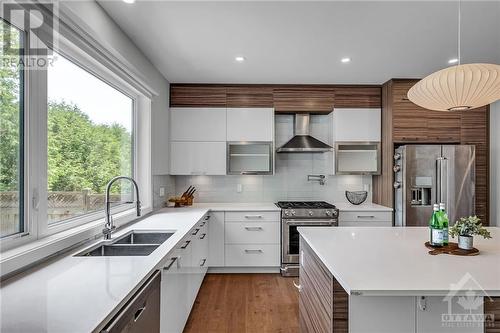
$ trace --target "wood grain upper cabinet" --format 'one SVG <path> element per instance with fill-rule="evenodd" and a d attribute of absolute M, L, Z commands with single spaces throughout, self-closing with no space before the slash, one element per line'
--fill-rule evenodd
<path fill-rule="evenodd" d="M 226 141 L 226 108 L 171 108 L 171 123 L 170 121 L 171 137 L 171 141 Z"/>
<path fill-rule="evenodd" d="M 460 143 L 460 137 L 461 117 L 459 112 L 445 112 L 433 111 L 422 108 L 413 103 L 408 99 L 407 94 L 409 90 L 418 80 L 392 80 L 392 98 L 393 130 L 393 138 L 394 142 L 411 143 Z"/>
<path fill-rule="evenodd" d="M 227 108 L 227 141 L 260 141 L 271 142 L 273 141 L 274 117 L 274 112 L 273 108 Z"/>
<path fill-rule="evenodd" d="M 226 88 L 222 86 L 192 85 L 171 85 L 170 92 L 170 107 L 226 107 Z"/>
<path fill-rule="evenodd" d="M 334 93 L 333 88 L 310 88 L 304 87 L 298 88 L 293 87 L 289 88 L 278 88 L 274 89 L 274 105 L 276 113 L 296 113 L 305 112 L 319 114 L 328 114 L 333 111 L 334 101 Z"/>
<path fill-rule="evenodd" d="M 227 108 L 273 108 L 273 88 L 268 86 L 261 86 L 257 85 L 255 86 L 243 86 L 227 87 L 226 92 Z"/>
<path fill-rule="evenodd" d="M 335 141 L 348 141 L 381 142 L 381 108 L 371 109 L 346 109 L 339 109 L 335 108 L 333 115 L 334 131 Z"/>

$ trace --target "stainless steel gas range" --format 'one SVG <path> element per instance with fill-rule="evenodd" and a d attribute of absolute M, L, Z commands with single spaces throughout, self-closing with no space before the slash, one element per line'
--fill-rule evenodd
<path fill-rule="evenodd" d="M 318 226 L 325 227 L 329 227 L 338 226 L 338 210 L 334 205 L 321 201 L 281 201 L 275 204 L 281 209 L 281 276 L 299 276 L 299 234 L 297 230 L 298 227 L 314 227 Z"/>

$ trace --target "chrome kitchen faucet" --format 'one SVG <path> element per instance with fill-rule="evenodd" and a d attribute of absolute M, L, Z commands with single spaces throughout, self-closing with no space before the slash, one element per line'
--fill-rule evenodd
<path fill-rule="evenodd" d="M 136 208 L 137 216 L 141 216 L 141 204 L 139 198 L 139 190 L 138 186 L 136 182 L 133 178 L 125 176 L 117 176 L 110 180 L 106 186 L 105 207 L 105 219 L 106 223 L 102 232 L 105 240 L 111 239 L 111 234 L 116 227 L 113 225 L 113 221 L 110 210 L 111 208 L 111 203 L 122 203 L 129 204 L 134 203 L 133 201 L 117 202 L 110 202 L 110 191 L 111 187 L 115 181 L 120 180 L 128 180 L 134 185 L 136 193 Z"/>

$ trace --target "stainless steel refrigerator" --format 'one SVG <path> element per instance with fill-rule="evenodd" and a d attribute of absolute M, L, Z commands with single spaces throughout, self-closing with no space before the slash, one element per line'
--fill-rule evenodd
<path fill-rule="evenodd" d="M 397 148 L 394 155 L 395 189 L 395 226 L 427 226 L 432 213 L 432 207 L 434 203 L 445 202 L 451 225 L 460 217 L 473 215 L 475 211 L 475 147 L 471 145 L 406 145 Z"/>

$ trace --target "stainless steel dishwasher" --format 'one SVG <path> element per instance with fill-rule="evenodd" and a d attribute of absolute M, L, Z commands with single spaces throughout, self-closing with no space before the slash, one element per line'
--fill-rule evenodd
<path fill-rule="evenodd" d="M 102 331 L 104 333 L 159 333 L 160 329 L 160 288 L 161 276 L 160 271 L 156 271 L 144 284 L 132 298 L 116 315 Z"/>

